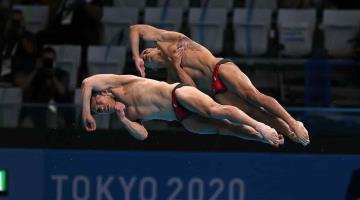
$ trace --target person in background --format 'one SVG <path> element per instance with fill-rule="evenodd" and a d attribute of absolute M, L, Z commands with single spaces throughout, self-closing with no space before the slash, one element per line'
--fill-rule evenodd
<path fill-rule="evenodd" d="M 53 0 L 49 6 L 49 18 L 47 28 L 37 33 L 38 47 L 41 47 L 47 44 L 72 44 L 81 46 L 81 60 L 78 75 L 79 76 L 78 80 L 82 80 L 87 73 L 87 49 L 89 45 L 99 45 L 101 41 L 103 30 L 101 19 L 103 15 L 103 0 Z"/>
<path fill-rule="evenodd" d="M 23 90 L 23 95 L 24 103 L 39 103 L 49 105 L 49 102 L 64 103 L 71 103 L 72 100 L 68 85 L 69 81 L 69 73 L 59 68 L 55 68 L 56 54 L 55 50 L 49 46 L 42 49 L 41 54 L 37 61 L 36 68 L 31 72 L 22 88 Z M 28 115 L 30 115 L 34 127 L 46 127 L 47 125 L 46 117 L 49 107 L 53 112 L 57 112 L 62 115 L 66 125 L 70 126 L 74 119 L 73 108 L 69 107 L 60 107 L 56 110 L 54 106 L 40 106 L 35 108 L 24 106 L 20 114 L 19 124 L 21 124 Z"/>
<path fill-rule="evenodd" d="M 24 17 L 22 11 L 18 9 L 14 9 L 11 13 L 11 18 L 7 26 L 4 31 L 5 39 L 1 50 L 1 61 L 2 67 L 1 74 L 4 80 L 16 86 L 22 87 L 26 78 L 27 74 L 34 70 L 36 59 L 37 51 L 35 35 L 27 30 L 24 25 Z"/>
<path fill-rule="evenodd" d="M 47 27 L 38 33 L 37 36 L 39 47 L 47 44 L 66 44 L 89 45 L 95 45 L 100 43 L 102 31 L 101 19 L 103 12 L 102 8 L 103 4 L 102 0 L 55 0 L 50 3 L 49 8 L 49 18 Z"/>

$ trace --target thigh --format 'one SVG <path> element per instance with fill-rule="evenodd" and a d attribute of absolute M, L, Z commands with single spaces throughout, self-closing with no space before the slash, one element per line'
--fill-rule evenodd
<path fill-rule="evenodd" d="M 221 105 L 217 103 L 210 97 L 194 87 L 188 86 L 183 86 L 175 91 L 177 100 L 179 103 L 187 109 L 192 112 L 203 116 L 207 116 L 209 112 L 209 109 L 215 106 Z"/>
<path fill-rule="evenodd" d="M 221 80 L 229 91 L 238 95 L 241 97 L 246 97 L 247 93 L 250 92 L 257 92 L 257 90 L 248 77 L 233 63 L 229 63 L 227 64 L 223 64 L 219 69 L 219 76 Z"/>
<path fill-rule="evenodd" d="M 226 92 L 223 92 L 216 94 L 213 98 L 216 102 L 222 105 L 231 105 L 236 107 L 248 114 L 251 114 L 256 107 L 246 101 L 238 95 L 234 93 L 229 91 L 224 91 Z"/>
<path fill-rule="evenodd" d="M 234 106 L 238 108 L 256 120 L 261 122 L 266 123 L 268 122 L 270 118 L 274 118 L 276 117 L 272 114 L 268 112 L 261 107 L 255 105 L 248 102 L 239 96 L 235 94 L 228 91 L 225 91 L 227 92 L 217 94 L 214 98 L 214 100 L 220 104 L 225 105 L 230 105 Z"/>
<path fill-rule="evenodd" d="M 222 120 L 214 120 L 207 118 L 194 114 L 192 114 L 192 115 L 183 120 L 181 123 L 185 129 L 189 131 L 190 132 L 198 134 L 214 134 L 218 133 L 218 127 L 221 122 L 220 121 Z"/>

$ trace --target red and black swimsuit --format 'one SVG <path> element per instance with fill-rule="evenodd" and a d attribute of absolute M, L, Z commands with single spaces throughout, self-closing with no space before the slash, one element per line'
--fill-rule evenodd
<path fill-rule="evenodd" d="M 214 67 L 213 75 L 213 79 L 211 91 L 211 95 L 214 96 L 218 93 L 223 92 L 227 90 L 225 84 L 220 80 L 219 75 L 219 69 L 220 65 L 221 65 L 228 62 L 232 62 L 232 60 L 228 59 L 221 59 Z"/>
<path fill-rule="evenodd" d="M 177 120 L 180 121 L 184 120 L 187 117 L 191 115 L 191 112 L 184 107 L 179 103 L 178 103 L 175 92 L 176 90 L 177 89 L 183 87 L 181 86 L 186 86 L 186 85 L 179 83 L 181 84 L 176 85 L 172 91 L 172 104 Z"/>

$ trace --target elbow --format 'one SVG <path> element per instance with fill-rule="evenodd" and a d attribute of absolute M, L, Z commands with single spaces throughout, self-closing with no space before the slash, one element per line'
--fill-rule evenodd
<path fill-rule="evenodd" d="M 86 86 L 89 86 L 90 82 L 89 78 L 85 78 L 82 82 L 81 86 L 82 88 Z"/>
<path fill-rule="evenodd" d="M 87 82 L 88 82 L 87 78 L 83 80 L 81 85 L 82 87 L 88 84 Z"/>
<path fill-rule="evenodd" d="M 133 31 L 136 25 L 130 25 L 129 24 L 128 29 L 130 32 Z"/>
<path fill-rule="evenodd" d="M 129 32 L 134 32 L 138 30 L 140 25 L 134 24 L 136 25 L 130 25 L 129 28 Z"/>

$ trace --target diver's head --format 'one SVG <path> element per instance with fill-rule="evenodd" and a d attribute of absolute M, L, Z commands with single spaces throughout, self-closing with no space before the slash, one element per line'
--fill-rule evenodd
<path fill-rule="evenodd" d="M 146 68 L 149 68 L 155 70 L 168 67 L 168 62 L 167 58 L 162 51 L 158 48 L 148 48 L 144 50 L 143 50 L 141 54 L 141 58 L 144 60 L 144 64 Z"/>
<path fill-rule="evenodd" d="M 115 110 L 115 104 L 116 102 L 113 94 L 107 91 L 102 91 L 100 92 L 93 92 L 90 100 L 90 104 L 91 112 L 94 114 L 110 114 L 114 112 Z"/>

